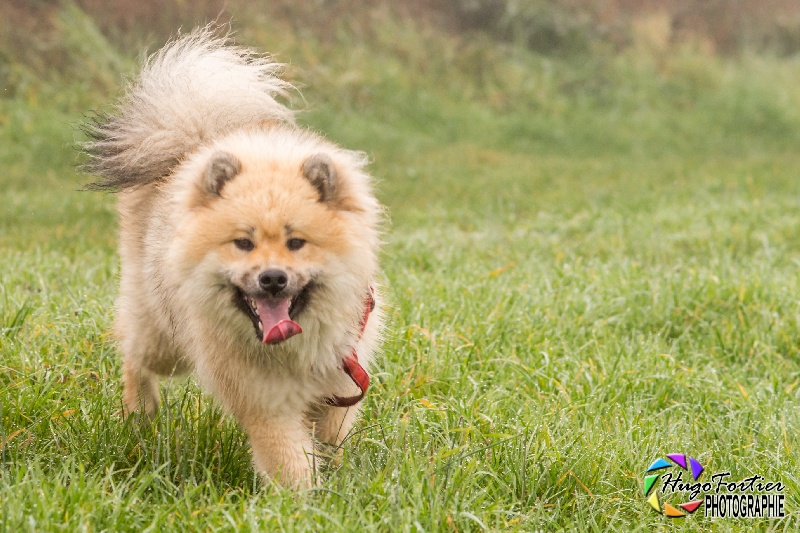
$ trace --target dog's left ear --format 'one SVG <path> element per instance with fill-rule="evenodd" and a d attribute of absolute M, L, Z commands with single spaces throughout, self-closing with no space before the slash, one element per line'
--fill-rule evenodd
<path fill-rule="evenodd" d="M 220 151 L 213 154 L 207 167 L 205 175 L 205 185 L 208 191 L 215 195 L 219 195 L 224 185 L 241 172 L 241 162 L 234 156 L 229 153 Z"/>
<path fill-rule="evenodd" d="M 328 155 L 324 153 L 319 153 L 311 156 L 306 159 L 301 168 L 302 175 L 319 191 L 320 202 L 327 202 L 333 199 L 335 195 L 337 186 L 337 177 L 336 172 L 332 158 Z"/>

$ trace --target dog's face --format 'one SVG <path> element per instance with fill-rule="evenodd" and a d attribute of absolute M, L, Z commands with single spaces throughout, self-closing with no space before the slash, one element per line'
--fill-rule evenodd
<path fill-rule="evenodd" d="M 207 154 L 202 164 L 194 166 L 194 175 L 187 196 L 190 214 L 180 226 L 180 260 L 193 274 L 201 277 L 198 290 L 207 290 L 213 284 L 237 315 L 237 319 L 251 322 L 254 337 L 263 343 L 280 343 L 303 331 L 300 324 L 305 313 L 312 309 L 326 287 L 336 283 L 351 285 L 353 256 L 364 255 L 362 248 L 368 245 L 354 225 L 362 210 L 332 156 L 324 151 L 298 154 L 294 157 L 271 158 L 250 152 L 239 153 L 217 149 Z"/>

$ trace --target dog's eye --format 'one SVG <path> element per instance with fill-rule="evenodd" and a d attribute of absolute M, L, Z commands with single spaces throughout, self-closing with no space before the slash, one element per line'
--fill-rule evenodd
<path fill-rule="evenodd" d="M 291 251 L 296 251 L 300 249 L 305 245 L 306 241 L 302 239 L 298 238 L 290 238 L 286 243 L 287 248 Z"/>
<path fill-rule="evenodd" d="M 240 238 L 233 241 L 234 245 L 239 249 L 247 252 L 251 251 L 255 248 L 255 244 L 250 239 L 244 238 Z"/>

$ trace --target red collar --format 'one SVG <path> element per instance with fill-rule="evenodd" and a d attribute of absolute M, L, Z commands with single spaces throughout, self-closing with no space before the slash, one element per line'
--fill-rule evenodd
<path fill-rule="evenodd" d="M 325 400 L 328 405 L 339 407 L 350 407 L 361 401 L 365 395 L 368 388 L 370 379 L 368 374 L 364 368 L 359 364 L 356 348 L 354 347 L 351 353 L 342 359 L 342 369 L 360 389 L 360 393 L 354 396 L 347 397 L 333 396 Z M 360 323 L 360 329 L 359 340 L 363 335 L 370 313 L 375 309 L 374 289 L 371 285 L 365 301 L 365 307 L 364 314 Z"/>

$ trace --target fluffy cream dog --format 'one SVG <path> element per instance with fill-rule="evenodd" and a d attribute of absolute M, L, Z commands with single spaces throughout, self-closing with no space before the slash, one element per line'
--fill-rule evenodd
<path fill-rule="evenodd" d="M 121 281 L 114 328 L 124 357 L 124 410 L 153 413 L 159 405 L 158 378 L 194 371 L 202 387 L 234 414 L 249 435 L 256 470 L 287 485 L 303 487 L 312 483 L 311 460 L 316 441 L 338 445 L 351 429 L 368 382 L 366 370 L 378 345 L 381 327 L 380 300 L 375 290 L 381 207 L 373 196 L 363 154 L 343 149 L 293 124 L 293 113 L 274 99 L 289 87 L 276 76 L 277 65 L 253 52 L 232 46 L 205 28 L 171 42 L 149 59 L 118 105 L 86 127 L 91 140 L 83 145 L 89 156 L 88 170 L 102 179 L 89 187 L 119 193 Z"/>

